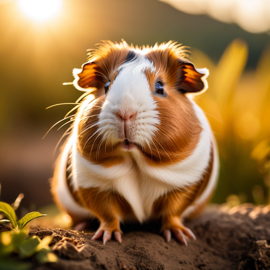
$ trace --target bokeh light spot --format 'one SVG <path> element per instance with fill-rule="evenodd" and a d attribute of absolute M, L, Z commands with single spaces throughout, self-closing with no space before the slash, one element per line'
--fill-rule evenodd
<path fill-rule="evenodd" d="M 30 18 L 36 21 L 44 21 L 49 19 L 53 17 L 59 12 L 62 5 L 62 0 L 18 0 L 18 4 L 20 8 L 23 12 L 26 15 Z"/>

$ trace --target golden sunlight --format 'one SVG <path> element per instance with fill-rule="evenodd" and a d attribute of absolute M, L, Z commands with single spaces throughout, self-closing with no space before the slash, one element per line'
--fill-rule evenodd
<path fill-rule="evenodd" d="M 56 15 L 60 10 L 62 4 L 62 0 L 18 0 L 18 4 L 23 13 L 32 19 L 36 21 L 44 21 L 49 19 Z"/>
<path fill-rule="evenodd" d="M 268 32 L 270 29 L 270 0 L 204 0 L 159 0 L 169 4 L 175 8 L 186 13 L 195 14 L 207 14 L 214 18 L 223 22 L 229 23 L 234 22 L 247 31 L 254 33 L 259 33 Z"/>

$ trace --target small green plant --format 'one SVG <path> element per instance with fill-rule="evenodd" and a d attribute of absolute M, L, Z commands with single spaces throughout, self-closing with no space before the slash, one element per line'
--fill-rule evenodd
<path fill-rule="evenodd" d="M 21 230 L 5 231 L 0 234 L 0 256 L 1 266 L 6 270 L 13 269 L 30 269 L 33 265 L 22 260 L 32 257 L 34 255 L 39 263 L 55 262 L 58 260 L 56 254 L 52 253 L 49 244 L 53 237 L 51 236 L 47 236 L 42 239 L 36 236 L 32 236 L 27 238 L 29 232 L 25 229 Z"/>
<path fill-rule="evenodd" d="M 23 217 L 17 222 L 17 217 L 14 209 L 8 204 L 4 202 L 0 202 L 0 212 L 4 214 L 8 219 L 4 219 L 0 220 L 0 223 L 11 223 L 14 230 L 15 229 L 23 229 L 27 223 L 36 218 L 46 216 L 46 214 L 41 214 L 38 212 L 31 212 L 27 214 Z"/>
<path fill-rule="evenodd" d="M 28 231 L 25 227 L 27 223 L 36 218 L 45 216 L 47 216 L 38 212 L 32 212 L 25 215 L 24 217 L 17 221 L 17 217 L 14 208 L 17 209 L 23 196 L 24 195 L 20 194 L 17 199 L 12 206 L 4 202 L 0 202 L 0 211 L 7 219 L 0 219 L 0 224 L 11 223 L 12 227 L 9 231 L 5 231 L 0 234 L 0 255 L 1 269 L 10 270 L 18 269 L 19 270 L 26 270 L 31 268 L 32 264 L 23 260 L 31 257 L 35 255 L 36 260 L 40 263 L 56 262 L 58 259 L 56 255 L 52 252 L 49 245 L 53 238 L 52 236 L 46 236 L 41 240 L 39 237 L 35 236 L 28 237 Z"/>

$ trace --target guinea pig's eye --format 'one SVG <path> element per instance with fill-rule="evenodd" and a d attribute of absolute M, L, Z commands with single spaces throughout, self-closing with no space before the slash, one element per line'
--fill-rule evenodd
<path fill-rule="evenodd" d="M 155 83 L 155 93 L 159 95 L 163 95 L 164 96 L 165 95 L 163 83 L 159 81 Z"/>
<path fill-rule="evenodd" d="M 110 83 L 110 81 L 109 81 L 105 84 L 104 89 L 105 87 L 105 94 L 107 94 Z"/>

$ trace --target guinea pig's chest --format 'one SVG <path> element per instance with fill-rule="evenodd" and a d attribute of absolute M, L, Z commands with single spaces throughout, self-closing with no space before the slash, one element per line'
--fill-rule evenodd
<path fill-rule="evenodd" d="M 207 166 L 210 154 L 211 145 L 210 138 L 206 139 L 207 131 L 202 131 L 201 135 L 202 139 L 188 159 L 177 164 L 165 166 L 151 166 L 144 161 L 139 152 L 133 152 L 127 155 L 122 163 L 108 167 L 93 163 L 82 156 L 77 149 L 75 143 L 72 150 L 72 178 L 74 190 L 93 188 L 98 188 L 102 191 L 110 190 L 119 193 L 129 203 L 137 219 L 141 222 L 150 218 L 152 214 L 152 209 L 155 202 L 158 198 L 173 190 L 186 187 L 192 185 L 198 181 Z M 204 158 L 202 160 L 202 154 Z"/>
<path fill-rule="evenodd" d="M 151 217 L 152 207 L 155 200 L 173 189 L 173 187 L 169 184 L 165 183 L 141 170 L 131 157 L 126 159 L 123 163 L 107 168 L 103 166 L 92 163 L 81 156 L 76 149 L 73 153 L 72 179 L 75 190 L 81 189 L 98 188 L 102 191 L 110 190 L 119 193 L 130 205 L 137 219 L 141 222 Z"/>

